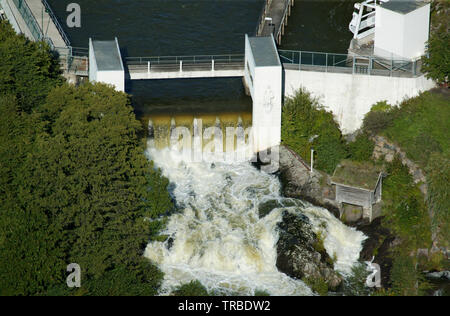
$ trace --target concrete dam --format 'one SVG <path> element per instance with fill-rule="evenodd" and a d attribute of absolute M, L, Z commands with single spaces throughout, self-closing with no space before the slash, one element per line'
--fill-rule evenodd
<path fill-rule="evenodd" d="M 104 82 L 113 85 L 118 91 L 125 91 L 128 80 L 241 77 L 253 101 L 252 120 L 254 151 L 259 152 L 280 144 L 282 103 L 285 97 L 291 96 L 300 88 L 306 89 L 319 99 L 326 109 L 332 112 L 344 133 L 351 133 L 359 128 L 365 115 L 376 102 L 381 101 L 397 104 L 406 98 L 413 97 L 436 86 L 420 72 L 420 56 L 425 53 L 423 39 L 420 45 L 407 45 L 417 56 L 405 55 L 404 50 L 396 50 L 385 41 L 387 25 L 397 23 L 399 19 L 418 21 L 427 27 L 426 15 L 429 11 L 429 6 L 423 5 L 408 9 L 377 5 L 377 19 L 385 19 L 377 24 L 369 25 L 370 21 L 374 20 L 373 11 L 367 14 L 361 13 L 360 22 L 365 31 L 357 36 L 348 54 L 280 50 L 277 46 L 281 41 L 294 0 L 266 0 L 254 36 L 246 36 L 242 55 L 205 55 L 181 56 L 122 57 L 119 40 L 99 41 L 91 38 L 88 49 L 77 49 L 72 47 L 60 24 L 45 0 L 0 0 L 4 12 L 18 33 L 23 33 L 33 40 L 45 40 L 60 54 L 61 64 L 66 76 L 73 81 L 78 77 L 87 77 L 92 81 Z M 405 29 L 398 37 L 410 44 L 414 40 L 407 40 L 413 30 Z M 42 23 L 47 24 L 48 31 L 44 36 Z M 372 43 L 375 49 L 367 50 L 367 43 Z M 44 19 L 40 18 L 41 12 L 45 12 Z M 388 55 L 379 52 L 392 51 Z M 357 29 L 353 24 L 351 31 Z"/>

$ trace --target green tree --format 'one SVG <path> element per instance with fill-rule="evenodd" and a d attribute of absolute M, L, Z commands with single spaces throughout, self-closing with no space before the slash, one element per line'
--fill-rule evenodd
<path fill-rule="evenodd" d="M 189 282 L 191 283 L 184 284 L 178 287 L 177 288 L 173 293 L 173 295 L 178 296 L 209 296 L 209 295 L 205 287 L 197 280 L 193 281 Z"/>
<path fill-rule="evenodd" d="M 427 55 L 422 58 L 423 63 L 422 70 L 426 73 L 427 77 L 432 79 L 441 84 L 449 84 L 450 68 L 450 30 L 448 14 L 449 14 L 450 5 L 448 1 L 433 1 L 432 8 L 431 23 L 432 25 L 427 50 Z"/>
<path fill-rule="evenodd" d="M 282 138 L 282 142 L 290 147 L 306 160 L 310 161 L 310 151 L 313 147 L 317 154 L 315 164 L 316 168 L 327 172 L 332 173 L 339 162 L 347 156 L 345 146 L 338 123 L 334 119 L 332 113 L 327 111 L 319 104 L 318 100 L 312 97 L 307 91 L 301 89 L 292 97 L 287 99 L 283 108 L 282 117 L 282 129 L 281 134 Z"/>
<path fill-rule="evenodd" d="M 140 138 L 142 127 L 135 117 L 127 95 L 115 91 L 111 86 L 86 84 L 80 87 L 63 84 L 58 65 L 46 44 L 29 42 L 24 36 L 15 34 L 7 23 L 0 22 L 0 143 L 0 295 L 104 295 L 151 295 L 156 293 L 162 278 L 162 272 L 141 256 L 148 241 L 164 224 L 160 217 L 172 209 L 172 202 L 167 190 L 168 181 L 151 164 L 144 155 L 144 148 Z M 66 265 L 72 262 L 80 263 L 82 271 L 82 289 L 71 291 L 65 285 Z"/>
<path fill-rule="evenodd" d="M 370 161 L 372 156 L 375 145 L 373 141 L 369 137 L 366 133 L 363 133 L 358 135 L 354 141 L 348 144 L 348 148 L 351 159 L 357 161 Z"/>
<path fill-rule="evenodd" d="M 149 223 L 145 218 L 154 219 L 170 210 L 171 201 L 166 189 L 168 182 L 162 178 L 157 170 L 153 170 L 143 153 L 144 149 L 137 136 L 142 126 L 135 118 L 127 96 L 105 85 L 99 84 L 86 84 L 77 88 L 69 85 L 64 85 L 50 92 L 43 110 L 49 120 L 46 126 L 49 136 L 41 139 L 36 144 L 36 151 L 29 158 L 28 172 L 24 175 L 31 179 L 37 179 L 40 183 L 30 183 L 34 189 L 39 188 L 40 201 L 61 229 L 67 232 L 66 242 L 70 250 L 69 255 L 70 261 L 79 263 L 86 277 L 99 278 L 104 272 L 119 266 L 133 266 L 138 263 L 151 233 Z M 62 110 L 56 113 L 58 107 Z"/>
<path fill-rule="evenodd" d="M 0 21 L 0 61 L 0 94 L 14 95 L 21 109 L 28 112 L 42 104 L 46 96 L 51 89 L 57 85 L 62 84 L 63 80 L 58 61 L 51 52 L 49 46 L 43 42 L 34 42 L 30 41 L 23 35 L 17 35 L 9 23 L 5 21 Z"/>

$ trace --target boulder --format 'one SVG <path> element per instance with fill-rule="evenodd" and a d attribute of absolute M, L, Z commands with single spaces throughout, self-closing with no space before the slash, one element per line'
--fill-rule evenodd
<path fill-rule="evenodd" d="M 324 280 L 328 285 L 330 290 L 334 290 L 342 283 L 342 279 L 334 269 L 332 260 L 320 244 L 321 242 L 317 236 L 313 231 L 309 220 L 306 216 L 299 214 L 294 214 L 285 210 L 282 215 L 282 221 L 278 224 L 279 234 L 279 239 L 277 245 L 277 268 L 282 272 L 294 278 L 301 279 Z"/>

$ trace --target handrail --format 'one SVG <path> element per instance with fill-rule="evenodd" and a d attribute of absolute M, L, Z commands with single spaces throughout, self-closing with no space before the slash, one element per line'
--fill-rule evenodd
<path fill-rule="evenodd" d="M 278 38 L 282 29 L 283 25 L 288 13 L 287 13 L 291 4 L 291 0 L 285 0 L 286 5 L 285 9 L 283 13 L 282 19 L 278 27 L 278 29 L 275 35 L 276 35 L 275 38 Z"/>
<path fill-rule="evenodd" d="M 29 29 L 36 41 L 39 41 L 45 38 L 42 30 L 39 25 L 25 0 L 12 0 L 15 5 L 17 9 L 22 16 Z"/>
<path fill-rule="evenodd" d="M 64 31 L 56 16 L 50 6 L 46 0 L 42 0 L 42 4 L 43 4 L 46 10 L 56 27 L 62 38 L 67 46 L 70 46 L 70 41 L 68 37 Z"/>
<path fill-rule="evenodd" d="M 156 64 L 179 64 L 180 62 L 191 63 L 196 64 L 209 63 L 214 60 L 217 63 L 230 63 L 243 62 L 246 56 L 242 54 L 229 54 L 227 55 L 197 55 L 175 56 L 160 56 L 138 57 L 126 57 L 124 61 L 128 64 L 145 64 L 149 63 Z"/>
<path fill-rule="evenodd" d="M 265 2 L 263 6 L 260 14 L 259 17 L 255 33 L 255 36 L 259 36 L 263 29 L 265 24 L 265 20 L 267 12 L 273 0 L 265 0 Z"/>
<path fill-rule="evenodd" d="M 391 76 L 400 75 L 417 76 L 421 74 L 420 69 L 420 62 L 401 59 L 391 59 L 372 56 L 339 54 L 307 51 L 278 50 L 280 57 L 284 64 L 298 65 L 298 70 L 313 68 L 319 71 L 334 72 L 342 72 L 345 68 L 350 70 L 345 72 L 373 75 L 382 75 Z"/>

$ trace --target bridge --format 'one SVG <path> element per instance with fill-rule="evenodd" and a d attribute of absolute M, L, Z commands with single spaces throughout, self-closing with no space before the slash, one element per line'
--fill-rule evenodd
<path fill-rule="evenodd" d="M 128 78 L 132 80 L 155 79 L 205 78 L 226 77 L 244 77 L 244 54 L 231 54 L 229 55 L 204 55 L 182 56 L 167 56 L 145 57 L 128 57 L 124 59 L 127 70 Z"/>

